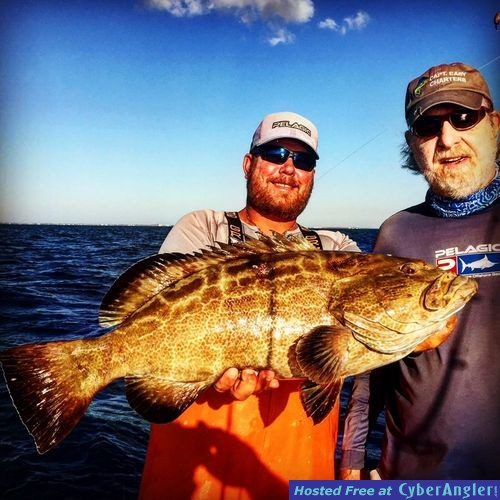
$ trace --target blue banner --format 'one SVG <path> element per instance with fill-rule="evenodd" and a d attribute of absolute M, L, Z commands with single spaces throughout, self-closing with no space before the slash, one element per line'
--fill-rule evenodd
<path fill-rule="evenodd" d="M 500 480 L 475 481 L 471 480 L 383 480 L 376 481 L 364 480 L 359 481 L 311 480 L 306 481 L 292 480 L 289 483 L 289 499 L 300 500 L 317 497 L 344 498 L 357 499 L 371 497 L 381 497 L 395 499 L 413 500 L 442 498 L 457 499 L 498 498 L 500 493 Z"/>

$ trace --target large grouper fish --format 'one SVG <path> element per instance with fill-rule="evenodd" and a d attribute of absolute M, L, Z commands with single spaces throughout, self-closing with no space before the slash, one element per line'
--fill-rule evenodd
<path fill-rule="evenodd" d="M 447 321 L 457 313 L 477 291 L 477 282 L 419 261 L 374 254 L 317 250 L 305 240 L 294 240 L 273 236 L 232 246 L 225 244 L 190 255 L 176 254 L 159 254 L 138 262 L 119 277 L 103 299 L 99 317 L 101 326 L 113 327 L 97 338 L 60 341 L 14 347 L 0 353 L 0 358 L 11 397 L 22 421 L 32 436 L 40 454 L 50 450 L 69 434 L 82 417 L 96 393 L 116 379 L 124 378 L 128 402 L 139 414 L 151 422 L 164 423 L 174 420 L 229 367 L 261 369 L 273 369 L 279 378 L 303 378 L 301 397 L 306 413 L 318 423 L 326 416 L 335 402 L 345 377 L 376 368 L 404 357 L 430 336 L 446 328 Z"/>

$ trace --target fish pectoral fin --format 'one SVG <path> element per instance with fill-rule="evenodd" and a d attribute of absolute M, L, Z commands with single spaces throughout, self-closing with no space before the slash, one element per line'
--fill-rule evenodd
<path fill-rule="evenodd" d="M 303 373 L 310 379 L 301 385 L 301 400 L 307 415 L 311 417 L 316 424 L 322 421 L 330 412 L 338 397 L 344 380 L 340 375 L 348 358 L 349 352 L 349 346 L 352 336 L 350 329 L 339 326 L 318 326 L 299 339 L 296 346 L 297 361 Z"/>
<path fill-rule="evenodd" d="M 326 385 L 320 385 L 310 381 L 304 382 L 301 387 L 301 400 L 307 415 L 312 418 L 314 424 L 320 423 L 329 413 L 333 407 L 337 399 L 342 387 L 343 379 L 338 379 Z"/>
<path fill-rule="evenodd" d="M 319 384 L 325 385 L 340 377 L 344 363 L 347 361 L 349 352 L 348 347 L 353 335 L 350 330 L 340 326 L 319 326 L 302 336 L 298 341 L 296 347 L 296 353 L 298 365 L 307 378 Z"/>
<path fill-rule="evenodd" d="M 210 383 L 206 381 L 196 382 L 177 382 L 154 376 L 142 376 L 138 377 L 125 377 L 126 391 L 126 395 L 130 405 L 137 413 L 147 420 L 154 423 L 167 423 L 173 421 L 185 411 L 196 399 L 200 393 L 208 387 Z"/>

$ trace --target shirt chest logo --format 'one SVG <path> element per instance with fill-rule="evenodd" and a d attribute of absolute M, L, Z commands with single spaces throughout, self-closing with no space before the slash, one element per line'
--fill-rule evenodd
<path fill-rule="evenodd" d="M 478 277 L 500 275 L 500 244 L 483 244 L 475 246 L 471 245 L 464 249 L 457 247 L 452 247 L 435 251 L 435 257 L 436 265 L 442 269 L 454 272 L 459 275 Z"/>

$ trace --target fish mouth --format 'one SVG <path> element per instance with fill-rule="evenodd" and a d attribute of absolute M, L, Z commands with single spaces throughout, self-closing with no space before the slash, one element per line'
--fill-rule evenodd
<path fill-rule="evenodd" d="M 451 312 L 452 315 L 462 308 L 469 299 L 477 292 L 478 288 L 477 282 L 470 278 L 462 276 L 457 276 L 451 273 L 445 273 L 437 278 L 427 289 L 423 295 L 422 305 L 426 310 L 433 311 L 437 311 L 441 309 L 446 309 L 446 313 L 450 313 L 447 307 L 452 303 L 457 305 Z"/>

